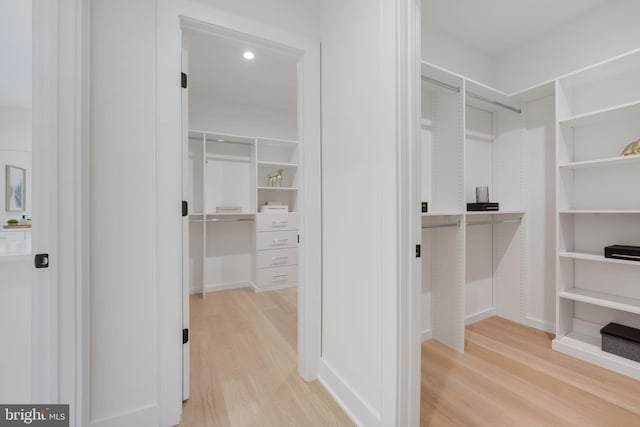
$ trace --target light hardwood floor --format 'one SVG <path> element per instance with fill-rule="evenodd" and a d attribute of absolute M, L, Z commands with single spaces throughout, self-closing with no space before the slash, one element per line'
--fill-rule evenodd
<path fill-rule="evenodd" d="M 614 373 L 551 350 L 552 335 L 499 318 L 494 317 L 466 327 L 465 354 L 460 354 L 433 340 L 424 342 L 422 346 L 422 387 L 421 426 L 640 426 L 640 382 Z"/>
<path fill-rule="evenodd" d="M 205 301 L 198 295 L 191 296 L 191 397 L 183 406 L 182 427 L 231 426 L 352 426 L 349 419 L 318 382 L 305 383 L 297 374 L 297 288 L 276 291 L 259 293 L 244 289 L 208 293 Z"/>

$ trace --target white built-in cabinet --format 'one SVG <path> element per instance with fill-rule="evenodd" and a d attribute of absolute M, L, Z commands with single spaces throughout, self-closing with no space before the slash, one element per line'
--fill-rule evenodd
<path fill-rule="evenodd" d="M 421 200 L 428 203 L 428 213 L 422 213 L 423 311 L 423 337 L 436 339 L 459 351 L 464 351 L 464 329 L 466 325 L 496 314 L 524 324 L 522 299 L 524 295 L 524 229 L 525 213 L 523 207 L 524 166 L 523 151 L 523 114 L 519 103 L 496 91 L 434 66 L 423 63 L 422 74 L 421 184 Z M 466 203 L 475 201 L 475 187 L 487 185 L 490 189 L 490 200 L 501 203 L 499 212 L 466 212 Z M 500 106 L 479 99 L 477 95 L 505 104 Z"/>
<path fill-rule="evenodd" d="M 640 246 L 640 197 L 634 187 L 640 180 L 640 155 L 620 156 L 626 145 L 640 139 L 640 51 L 634 51 L 510 96 L 429 63 L 422 64 L 421 198 L 428 203 L 429 211 L 422 214 L 422 255 L 423 337 L 436 339 L 459 351 L 464 351 L 464 326 L 494 314 L 530 326 L 556 332 L 552 348 L 640 380 L 640 363 L 601 351 L 600 329 L 611 321 L 640 329 L 640 261 L 604 258 L 604 247 L 615 244 Z M 474 188 L 488 184 L 492 201 L 500 202 L 500 212 L 466 212 L 466 203 L 475 201 Z"/>
<path fill-rule="evenodd" d="M 298 155 L 299 145 L 297 141 L 223 134 L 192 129 L 188 134 L 187 192 L 185 196 L 189 204 L 189 257 L 190 287 L 192 291 L 201 289 L 204 294 L 208 291 L 252 286 L 255 291 L 270 290 L 297 285 L 298 222 L 297 217 L 298 185 Z M 289 207 L 285 212 L 263 213 L 260 208 L 267 202 L 278 202 Z M 268 177 L 277 174 L 279 170 L 283 171 L 277 187 L 271 186 Z M 238 212 L 227 212 L 224 208 L 239 208 Z"/>
<path fill-rule="evenodd" d="M 640 329 L 640 262 L 604 258 L 604 247 L 615 244 L 640 246 L 640 196 L 634 188 L 640 180 L 640 155 L 622 157 L 621 153 L 627 144 L 640 139 L 640 53 L 633 53 L 581 71 L 557 80 L 557 141 L 558 253 L 557 276 L 558 299 L 557 332 L 553 348 L 630 376 L 640 379 L 640 363 L 601 351 L 600 329 L 611 321 Z"/>

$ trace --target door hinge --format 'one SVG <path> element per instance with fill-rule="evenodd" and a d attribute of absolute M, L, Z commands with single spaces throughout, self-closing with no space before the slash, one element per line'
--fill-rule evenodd
<path fill-rule="evenodd" d="M 181 73 L 181 87 L 183 88 L 187 88 L 187 74 L 185 73 Z"/>
<path fill-rule="evenodd" d="M 186 328 L 184 329 L 183 330 L 183 344 L 185 344 L 189 342 L 189 330 L 190 329 Z"/>
<path fill-rule="evenodd" d="M 35 268 L 48 268 L 50 263 L 49 256 L 48 254 L 36 254 L 35 257 L 34 261 L 35 265 Z"/>
<path fill-rule="evenodd" d="M 188 216 L 188 202 L 186 201 L 182 201 L 182 215 L 183 217 Z"/>
<path fill-rule="evenodd" d="M 416 258 L 420 258 L 421 256 L 421 245 L 417 244 L 419 245 L 416 245 Z"/>

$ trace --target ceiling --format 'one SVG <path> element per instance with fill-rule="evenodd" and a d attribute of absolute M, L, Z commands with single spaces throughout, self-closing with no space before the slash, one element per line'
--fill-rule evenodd
<path fill-rule="evenodd" d="M 189 85 L 190 93 L 196 93 L 222 101 L 254 106 L 272 108 L 288 111 L 295 111 L 297 99 L 297 61 L 294 57 L 254 44 L 221 37 L 216 37 L 199 33 L 187 33 L 186 39 L 189 56 Z M 251 61 L 244 59 L 242 55 L 247 49 L 255 53 L 255 59 Z"/>
<path fill-rule="evenodd" d="M 491 56 L 498 56 L 551 30 L 581 15 L 598 6 L 614 0 L 449 0 L 423 0 L 423 28 L 446 33 L 460 41 Z"/>
<path fill-rule="evenodd" d="M 31 0 L 0 0 L 0 106 L 31 107 L 32 68 L 32 14 Z"/>

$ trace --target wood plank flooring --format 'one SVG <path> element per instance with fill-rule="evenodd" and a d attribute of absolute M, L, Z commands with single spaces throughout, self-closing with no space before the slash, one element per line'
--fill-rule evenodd
<path fill-rule="evenodd" d="M 433 339 L 422 344 L 421 426 L 640 426 L 640 382 L 551 350 L 552 335 L 493 316 L 466 328 L 465 353 L 461 355 Z"/>
<path fill-rule="evenodd" d="M 297 374 L 297 288 L 283 290 L 259 293 L 244 289 L 208 293 L 204 300 L 198 295 L 191 296 L 191 398 L 183 404 L 182 427 L 231 426 L 349 426 L 353 424 L 318 381 L 306 383 Z"/>

